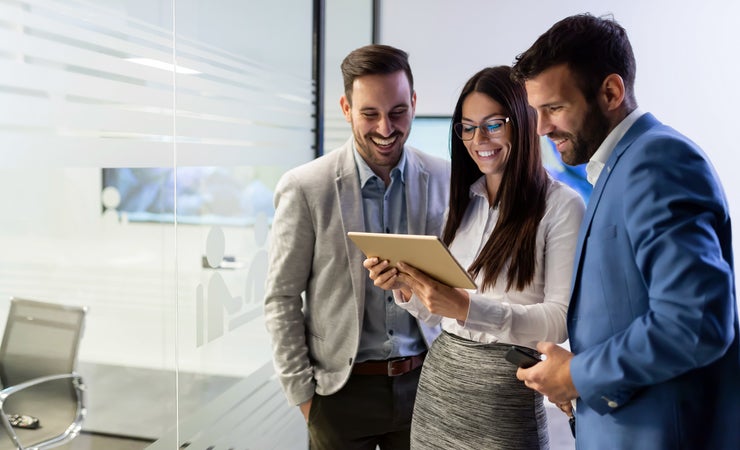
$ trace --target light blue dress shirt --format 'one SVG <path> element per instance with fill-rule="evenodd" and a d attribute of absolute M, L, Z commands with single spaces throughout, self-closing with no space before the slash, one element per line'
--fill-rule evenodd
<path fill-rule="evenodd" d="M 422 335 L 414 318 L 395 304 L 392 291 L 385 291 L 375 286 L 368 276 L 365 283 L 365 310 L 356 362 L 372 360 L 384 360 L 392 358 L 419 354 L 426 349 Z M 373 171 L 355 149 L 354 155 L 360 178 L 363 206 L 365 231 L 379 233 L 407 233 L 408 225 L 405 190 L 405 178 L 406 156 L 404 152 L 396 167 L 392 169 L 390 175 L 391 181 L 388 187 Z"/>

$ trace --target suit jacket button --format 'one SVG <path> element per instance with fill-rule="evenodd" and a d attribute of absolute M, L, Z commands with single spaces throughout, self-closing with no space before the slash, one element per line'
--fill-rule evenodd
<path fill-rule="evenodd" d="M 612 400 L 609 400 L 607 403 L 607 405 L 611 408 L 617 408 L 619 406 L 618 403 Z"/>

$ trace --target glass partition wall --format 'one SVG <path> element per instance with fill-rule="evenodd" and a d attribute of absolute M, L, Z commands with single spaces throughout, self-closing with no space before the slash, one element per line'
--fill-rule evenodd
<path fill-rule="evenodd" d="M 316 84 L 312 79 L 313 4 L 304 1 L 258 2 L 238 0 L 0 0 L 0 222 L 0 324 L 5 322 L 10 296 L 90 307 L 77 366 L 87 385 L 88 415 L 82 430 L 86 435 L 131 437 L 150 449 L 289 449 L 306 447 L 305 427 L 297 409 L 288 405 L 273 375 L 270 348 L 262 316 L 262 307 L 273 190 L 281 173 L 314 157 Z"/>
<path fill-rule="evenodd" d="M 271 352 L 262 314 L 267 261 L 267 238 L 273 213 L 272 198 L 276 183 L 283 171 L 314 158 L 315 94 L 312 72 L 313 8 L 311 2 L 296 0 L 269 3 L 237 0 L 216 2 L 176 0 L 175 54 L 179 66 L 190 70 L 175 72 L 176 136 L 174 183 L 176 187 L 178 294 L 179 313 L 177 334 L 179 443 L 190 443 L 190 448 L 305 448 L 305 428 L 297 408 L 290 407 L 273 377 Z"/>

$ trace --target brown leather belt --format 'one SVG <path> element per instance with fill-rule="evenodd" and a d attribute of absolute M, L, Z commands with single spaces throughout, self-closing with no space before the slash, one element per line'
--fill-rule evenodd
<path fill-rule="evenodd" d="M 369 361 L 357 363 L 353 366 L 352 374 L 363 375 L 383 375 L 391 377 L 399 376 L 405 374 L 414 370 L 421 366 L 427 353 L 425 352 L 414 356 L 398 358 L 382 361 Z"/>

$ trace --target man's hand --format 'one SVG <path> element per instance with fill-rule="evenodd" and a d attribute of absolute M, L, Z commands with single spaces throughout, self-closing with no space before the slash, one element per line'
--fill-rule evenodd
<path fill-rule="evenodd" d="M 545 396 L 552 402 L 558 405 L 563 404 L 579 396 L 570 376 L 570 361 L 575 355 L 551 342 L 539 342 L 536 349 L 547 357 L 540 362 L 528 369 L 517 369 L 517 378 L 525 382 L 526 386 L 539 392 Z"/>
<path fill-rule="evenodd" d="M 398 271 L 395 267 L 391 267 L 388 260 L 381 260 L 376 257 L 364 259 L 363 266 L 369 271 L 369 276 L 374 283 L 374 285 L 384 290 L 397 290 L 406 287 L 400 283 L 397 277 Z"/>
<path fill-rule="evenodd" d="M 555 405 L 564 413 L 569 417 L 573 417 L 574 415 L 572 402 L 568 401 L 570 402 L 560 403 L 556 403 Z"/>
<path fill-rule="evenodd" d="M 312 402 L 312 399 L 309 399 L 309 400 L 299 405 L 300 410 L 303 415 L 305 419 L 306 423 L 308 422 L 309 414 Z"/>

